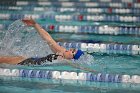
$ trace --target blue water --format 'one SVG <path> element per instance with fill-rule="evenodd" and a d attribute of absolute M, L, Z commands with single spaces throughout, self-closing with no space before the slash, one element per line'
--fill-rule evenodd
<path fill-rule="evenodd" d="M 31 78 L 11 77 L 1 77 L 0 80 L 0 92 L 3 93 L 26 93 L 24 92 L 31 93 L 81 93 L 120 93 L 124 92 L 131 93 L 139 93 L 140 89 L 139 91 L 140 84 L 132 84 L 128 83 L 124 84 L 120 83 L 107 83 L 99 82 L 79 81 L 63 80 L 41 79 Z M 89 66 L 89 61 L 86 62 L 86 60 L 80 65 L 86 67 L 101 73 L 118 74 L 122 75 L 126 74 L 131 75 L 140 75 L 139 70 L 140 72 L 140 61 L 139 63 L 140 58 L 139 55 L 129 55 L 117 54 L 95 53 L 90 54 L 94 57 L 94 59 Z M 139 37 L 135 37 L 130 39 L 131 36 L 126 36 L 125 38 L 122 34 L 122 36 L 112 36 L 106 35 L 98 36 L 100 35 L 77 34 L 55 33 L 51 33 L 52 37 L 57 41 L 66 42 L 74 42 L 99 43 L 113 43 L 134 44 L 139 44 Z M 70 71 L 81 72 L 88 72 L 80 69 L 77 69 L 66 64 L 54 64 L 43 66 L 19 66 L 11 65 L 3 64 L 5 65 L 0 65 L 1 67 L 10 68 L 26 69 L 51 70 Z M 3 38 L 4 36 L 5 35 L 1 36 Z M 75 40 L 75 41 L 72 40 L 76 39 Z"/>
<path fill-rule="evenodd" d="M 98 82 L 80 81 L 64 80 L 44 79 L 29 78 L 13 77 L 0 77 L 0 92 L 3 93 L 7 92 L 6 93 L 10 92 L 15 93 L 23 92 L 32 93 L 39 93 L 37 92 L 44 93 L 74 93 L 103 93 L 123 93 L 121 92 L 133 93 L 131 92 L 139 93 L 139 89 L 140 85 L 139 84 L 135 84 L 125 83 L 124 84 L 120 83 L 110 83 Z M 92 61 L 84 60 L 80 63 L 80 66 L 85 66 L 83 67 L 89 68 L 96 71 L 96 73 L 101 73 L 118 74 L 122 75 L 126 74 L 131 75 L 140 75 L 139 70 L 140 72 L 140 59 L 139 55 L 116 54 L 109 53 L 92 53 L 93 59 Z M 138 37 L 133 36 L 135 38 L 130 38 L 131 36 L 128 36 L 124 37 L 123 35 L 119 36 L 99 35 L 78 34 L 54 33 L 50 33 L 55 40 L 61 42 L 75 42 L 96 43 L 113 43 L 134 44 L 139 44 L 139 42 L 140 38 Z M 20 66 L 10 65 L 6 64 L 0 65 L 0 67 L 9 68 L 27 69 L 48 70 L 68 71 L 83 72 L 89 72 L 79 69 L 75 68 L 66 64 L 54 63 L 56 64 L 51 64 L 43 66 Z M 33 33 L 28 36 L 28 34 L 24 33 L 28 37 L 31 35 L 35 39 L 30 39 L 36 42 L 37 40 L 34 35 L 37 33 Z M 19 43 L 11 43 L 11 48 L 18 47 L 14 45 Z M 5 37 L 4 32 L 1 36 L 1 38 Z M 25 40 L 25 44 L 29 44 Z M 9 43 L 10 45 L 10 41 L 6 41 Z M 18 35 L 23 36 L 21 35 L 17 33 Z M 27 40 L 28 38 L 24 39 Z M 11 40 L 13 40 L 12 39 L 8 39 Z M 12 38 L 14 39 L 15 37 Z M 33 43 L 36 44 L 38 43 Z"/>
<path fill-rule="evenodd" d="M 140 93 L 140 84 L 122 83 L 114 83 L 108 82 L 110 83 L 98 82 L 81 81 L 71 80 L 64 80 L 46 79 L 30 78 L 12 77 L 0 76 L 0 93 L 26 93 L 24 92 L 31 93 Z M 31 33 L 24 31 L 18 32 L 18 29 L 14 28 L 16 32 L 9 34 L 6 35 L 8 27 L 8 25 L 15 21 L 14 19 L 9 20 L 5 19 L 0 19 L 0 24 L 5 24 L 6 28 L 2 30 L 0 30 L 0 50 L 8 49 L 2 53 L 0 53 L 0 55 L 22 55 L 26 54 L 30 57 L 35 56 L 43 56 L 48 53 L 43 50 L 47 50 L 48 48 L 47 44 L 45 45 L 38 36 L 36 32 Z M 121 75 L 127 74 L 128 75 L 140 75 L 140 55 L 117 54 L 109 53 L 90 53 L 92 54 L 89 54 L 93 56 L 93 60 L 84 60 L 80 63 L 76 63 L 84 67 L 89 68 L 96 71 L 98 73 L 120 74 Z M 136 44 L 140 44 L 140 36 L 138 35 L 113 35 L 105 34 L 107 35 L 102 34 L 88 33 L 75 33 L 55 32 L 51 31 L 53 32 L 49 32 L 54 39 L 58 42 L 69 42 L 90 43 L 94 43 L 117 44 L 129 44 L 131 45 Z M 46 24 L 48 25 L 52 24 L 57 25 L 94 25 L 94 26 L 98 25 L 129 26 L 136 26 L 140 25 L 140 23 L 138 22 L 103 22 L 96 22 L 88 21 L 90 22 L 82 21 L 68 21 L 64 20 L 64 21 L 60 20 L 58 21 L 47 18 L 44 18 L 40 19 L 35 20 L 43 26 L 43 28 Z M 21 69 L 25 69 L 48 70 L 66 71 L 85 72 L 89 72 L 87 71 L 75 68 L 65 63 L 61 63 L 57 62 L 57 63 L 48 64 L 39 66 L 22 66 L 16 65 L 0 64 L 0 67 L 5 68 L 15 69 L 16 68 Z M 49 14 L 53 15 L 58 14 L 62 14 L 75 15 L 84 14 L 86 13 L 79 13 L 75 12 L 71 13 L 68 12 L 60 13 L 53 11 L 49 11 L 41 12 L 43 11 L 37 12 L 26 9 L 28 10 L 20 11 L 1 10 L 0 13 L 17 14 Z M 120 15 L 124 16 L 126 14 L 103 14 L 106 15 Z M 128 16 L 132 15 L 133 16 L 137 16 L 140 14 L 127 14 Z M 86 14 L 88 15 L 93 15 L 89 13 L 88 13 Z M 31 8 L 28 6 L 26 6 L 26 8 Z M 23 40 L 21 44 L 20 39 Z M 101 15 L 99 14 L 93 14 L 95 15 Z M 55 6 L 50 6 L 53 7 L 57 7 Z M 25 46 L 28 45 L 30 46 Z M 22 49 L 24 50 L 19 50 Z"/>
<path fill-rule="evenodd" d="M 30 78 L 12 77 L 0 77 L 0 92 L 3 93 L 10 93 L 8 92 L 17 93 L 26 93 L 24 92 L 31 93 L 120 93 L 124 92 L 131 93 L 139 93 L 140 89 L 139 91 L 140 84 L 120 83 L 114 83 L 108 82 L 110 83 L 99 82 L 79 81 L 65 80 L 45 79 Z M 139 71 L 140 71 L 139 65 L 140 67 L 140 61 L 139 63 L 140 58 L 139 55 L 134 55 L 114 54 L 94 53 L 90 54 L 94 57 L 94 59 L 91 63 L 91 65 L 86 64 L 86 62 L 84 62 L 80 65 L 89 68 L 98 72 L 103 73 L 118 74 L 122 75 L 126 74 L 131 75 L 140 75 Z M 27 69 L 48 70 L 68 71 L 83 72 L 87 72 L 80 69 L 77 69 L 66 64 L 60 64 L 54 63 L 56 64 L 52 64 L 44 66 L 21 66 L 9 65 L 5 64 L 0 66 L 3 67 L 10 68 Z M 63 42 L 66 42 L 68 39 L 68 42 L 71 42 L 73 37 L 75 37 L 75 39 L 79 39 L 78 38 L 79 35 L 77 35 L 77 38 L 75 34 L 72 34 L 70 37 L 69 34 L 63 34 L 51 33 L 52 36 L 58 41 L 62 41 L 61 36 L 62 35 L 64 39 L 63 38 Z M 104 40 L 101 40 L 97 39 L 97 41 L 95 40 L 90 41 L 92 37 L 89 37 L 87 34 L 87 40 L 81 41 L 83 40 L 77 40 L 79 42 L 96 42 L 99 40 L 100 42 L 104 42 Z M 129 40 L 125 40 L 125 41 L 126 42 L 120 41 L 124 43 L 129 42 L 130 44 Z M 107 42 L 109 42 L 108 39 Z"/>
<path fill-rule="evenodd" d="M 9 77 L 8 77 L 0 77 L 0 83 L 1 81 L 0 88 L 0 92 L 3 93 L 22 93 L 26 92 L 29 93 L 120 93 L 124 92 L 131 93 L 139 93 L 139 89 L 140 85 L 138 84 L 131 84 L 127 83 L 122 84 L 118 83 L 111 83 L 95 82 L 81 81 L 59 80 L 42 79 L 28 78 Z"/>

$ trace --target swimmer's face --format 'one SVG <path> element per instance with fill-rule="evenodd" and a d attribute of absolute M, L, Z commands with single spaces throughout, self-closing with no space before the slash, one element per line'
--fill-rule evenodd
<path fill-rule="evenodd" d="M 77 51 L 76 50 L 76 49 L 71 48 L 70 50 L 66 50 L 64 53 L 65 58 L 68 59 L 73 59 L 73 58 Z"/>

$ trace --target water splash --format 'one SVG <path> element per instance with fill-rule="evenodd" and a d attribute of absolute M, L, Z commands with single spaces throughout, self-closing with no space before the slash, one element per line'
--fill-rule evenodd
<path fill-rule="evenodd" d="M 93 65 L 95 65 L 94 57 L 92 55 L 85 53 L 84 52 L 84 56 L 83 54 L 78 60 L 72 60 L 72 63 L 76 66 L 80 68 L 81 70 L 90 71 L 94 72 L 95 71 L 93 67 Z"/>
<path fill-rule="evenodd" d="M 18 20 L 9 25 L 8 30 L 7 30 L 4 38 L 3 38 L 0 50 L 0 55 L 5 56 L 3 55 L 14 56 L 12 55 L 17 56 L 36 57 L 43 57 L 51 53 L 53 53 L 52 52 L 47 43 L 42 39 L 34 28 L 26 26 L 21 20 Z M 70 60 L 72 61 L 71 63 L 76 65 L 79 64 L 79 66 L 87 67 L 91 67 L 94 61 L 94 59 L 92 55 L 86 54 L 79 58 L 79 60 Z M 55 60 L 55 62 L 49 63 L 51 62 L 46 62 L 40 66 L 57 65 L 61 64 L 63 65 L 67 65 L 67 61 L 65 60 Z"/>
<path fill-rule="evenodd" d="M 73 60 L 74 63 L 78 63 L 82 65 L 89 65 L 89 66 L 93 64 L 94 62 L 94 57 L 92 55 L 85 53 L 84 52 L 84 56 L 83 54 L 78 60 Z"/>
<path fill-rule="evenodd" d="M 33 27 L 29 27 L 24 24 L 21 20 L 18 20 L 14 22 L 10 25 L 9 26 L 7 31 L 6 32 L 4 39 L 3 39 L 1 44 L 0 55 L 6 55 L 11 56 L 16 55 L 20 56 L 33 57 L 37 57 L 35 56 L 41 57 L 46 55 L 50 53 L 52 53 L 52 52 L 49 47 L 47 43 L 41 38 L 37 32 Z"/>

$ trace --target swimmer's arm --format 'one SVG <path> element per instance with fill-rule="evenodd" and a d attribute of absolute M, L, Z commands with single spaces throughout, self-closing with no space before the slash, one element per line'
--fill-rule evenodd
<path fill-rule="evenodd" d="M 29 26 L 33 26 L 38 32 L 43 39 L 47 42 L 51 49 L 54 53 L 61 52 L 67 50 L 65 48 L 58 45 L 49 34 L 48 32 L 44 30 L 41 26 L 32 19 L 32 17 L 30 18 L 26 18 L 22 20 L 23 22 Z"/>
<path fill-rule="evenodd" d="M 65 48 L 58 45 L 54 39 L 50 36 L 48 32 L 43 29 L 39 24 L 35 23 L 34 26 L 34 27 L 38 32 L 42 38 L 46 41 L 47 41 L 48 45 L 49 45 L 53 52 L 57 53 L 58 52 L 65 51 L 66 49 Z"/>

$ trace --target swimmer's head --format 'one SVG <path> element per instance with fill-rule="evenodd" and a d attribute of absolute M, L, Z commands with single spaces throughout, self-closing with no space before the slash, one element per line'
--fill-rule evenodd
<path fill-rule="evenodd" d="M 73 59 L 78 60 L 82 54 L 83 56 L 84 54 L 84 52 L 80 50 L 77 50 L 77 51 L 73 57 Z"/>
<path fill-rule="evenodd" d="M 64 54 L 65 58 L 68 59 L 73 59 L 77 60 L 81 57 L 80 56 L 84 54 L 84 52 L 80 50 L 78 50 L 71 48 L 70 50 L 66 50 Z"/>

